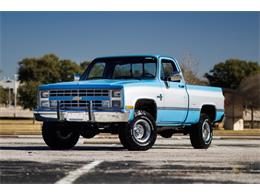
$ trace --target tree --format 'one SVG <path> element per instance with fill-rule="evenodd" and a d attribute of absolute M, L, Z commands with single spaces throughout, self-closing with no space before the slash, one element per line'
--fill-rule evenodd
<path fill-rule="evenodd" d="M 215 65 L 214 68 L 204 75 L 208 80 L 211 86 L 215 86 L 224 88 L 237 89 L 242 79 L 248 76 L 254 75 L 260 72 L 260 68 L 257 62 L 243 61 L 244 60 L 234 59 L 229 59 L 224 62 L 225 63 L 222 62 L 218 64 Z"/>
<path fill-rule="evenodd" d="M 207 85 L 208 83 L 206 81 L 202 80 L 197 76 L 197 72 L 193 71 L 196 70 L 198 70 L 199 64 L 199 60 L 195 58 L 189 53 L 185 53 L 180 59 L 180 64 L 186 83 L 191 84 L 203 85 Z"/>
<path fill-rule="evenodd" d="M 60 77 L 61 81 L 69 81 L 73 80 L 73 75 L 76 73 L 80 73 L 82 72 L 82 68 L 74 62 L 73 62 L 70 60 L 61 60 L 60 63 L 61 63 L 60 66 L 61 70 L 60 71 Z"/>
<path fill-rule="evenodd" d="M 48 54 L 38 58 L 25 58 L 19 62 L 19 66 L 20 66 L 18 71 L 19 79 L 21 83 L 20 87 L 18 88 L 19 100 L 22 106 L 25 108 L 34 109 L 37 103 L 37 90 L 38 86 L 42 84 L 59 82 L 64 81 L 72 81 L 74 73 L 82 73 L 83 69 L 79 65 L 74 62 L 70 60 L 62 60 L 57 56 L 53 54 Z"/>
<path fill-rule="evenodd" d="M 0 104 L 2 104 L 7 105 L 8 103 L 8 91 L 1 86 L 0 87 Z"/>
<path fill-rule="evenodd" d="M 245 104 L 251 107 L 258 108 L 260 108 L 260 73 L 258 74 L 244 78 L 241 82 L 238 89 L 239 93 L 243 96 L 245 100 Z"/>
<path fill-rule="evenodd" d="M 91 62 L 89 61 L 84 61 L 80 63 L 80 66 L 83 72 L 85 71 L 85 70 Z"/>
<path fill-rule="evenodd" d="M 20 103 L 23 107 L 24 108 L 32 109 L 36 107 L 37 103 L 37 89 L 40 84 L 41 83 L 33 81 L 29 81 L 19 86 L 18 91 L 19 96 L 18 96 Z"/>
<path fill-rule="evenodd" d="M 251 109 L 251 128 L 254 128 L 254 109 L 256 108 L 260 108 L 260 73 L 258 74 L 244 78 L 241 82 L 238 89 L 239 93 L 243 96 L 245 105 Z"/>
<path fill-rule="evenodd" d="M 58 57 L 53 54 L 49 54 L 39 58 L 26 58 L 19 62 L 20 67 L 18 71 L 19 79 L 22 82 L 26 82 L 33 81 L 43 83 L 48 83 L 57 82 L 61 80 L 61 74 L 60 76 L 61 70 L 60 61 Z"/>

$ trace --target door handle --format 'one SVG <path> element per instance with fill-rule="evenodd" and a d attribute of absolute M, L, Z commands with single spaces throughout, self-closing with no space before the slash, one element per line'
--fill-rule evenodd
<path fill-rule="evenodd" d="M 180 88 L 184 88 L 184 85 L 183 84 L 179 84 L 178 87 Z"/>

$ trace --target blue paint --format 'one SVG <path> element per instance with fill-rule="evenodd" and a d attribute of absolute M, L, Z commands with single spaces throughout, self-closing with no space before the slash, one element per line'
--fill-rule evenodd
<path fill-rule="evenodd" d="M 187 90 L 197 90 L 208 91 L 217 92 L 221 92 L 222 94 L 222 89 L 218 87 L 211 87 L 205 86 L 193 85 L 187 84 L 187 86 L 186 84 Z"/>
<path fill-rule="evenodd" d="M 86 89 L 84 88 L 93 89 L 119 89 L 117 88 L 121 89 L 122 87 L 123 82 L 126 83 L 128 82 L 126 81 L 121 81 L 121 82 L 117 80 L 109 80 L 104 79 L 100 80 L 89 80 L 83 81 L 65 82 L 55 83 L 51 84 L 41 85 L 39 88 L 39 90 L 43 90 L 58 89 Z"/>
<path fill-rule="evenodd" d="M 200 116 L 200 110 L 191 110 L 193 109 L 189 110 L 188 115 L 186 119 L 184 124 L 194 124 L 198 123 Z"/>
<path fill-rule="evenodd" d="M 95 110 L 91 110 L 91 112 L 117 112 L 124 113 L 126 112 L 122 109 L 118 109 L 102 110 L 97 110 L 93 109 Z M 60 112 L 88 112 L 87 108 L 86 110 L 74 109 L 64 110 L 60 109 Z M 48 112 L 52 113 L 57 111 L 56 110 L 46 109 L 37 109 L 33 111 L 38 112 Z"/>
<path fill-rule="evenodd" d="M 126 57 L 151 57 L 158 58 L 161 56 L 158 54 L 133 54 L 129 55 L 121 55 L 107 56 L 103 56 L 95 58 L 95 60 L 100 59 L 107 58 L 111 58 Z"/>
<path fill-rule="evenodd" d="M 129 112 L 129 116 L 128 120 L 129 122 L 133 121 L 134 117 L 135 111 L 134 109 L 130 109 L 126 111 Z"/>
<path fill-rule="evenodd" d="M 125 106 L 125 96 L 123 88 L 125 87 L 130 88 L 135 88 L 140 87 L 144 88 L 155 87 L 161 88 L 165 87 L 165 83 L 161 79 L 160 75 L 161 71 L 161 59 L 166 59 L 174 61 L 178 70 L 179 70 L 181 75 L 181 70 L 177 61 L 175 58 L 161 56 L 159 55 L 128 55 L 127 57 L 136 56 L 149 57 L 153 57 L 157 58 L 157 69 L 156 78 L 152 79 L 140 80 L 135 79 L 119 80 L 108 79 L 86 80 L 70 82 L 64 82 L 51 84 L 41 85 L 38 90 L 67 89 L 75 90 L 80 89 L 122 89 L 122 105 Z M 157 107 L 157 117 L 156 124 L 159 126 L 168 126 L 189 125 L 198 123 L 200 116 L 200 108 L 189 108 L 189 105 L 174 105 L 178 107 Z M 174 90 L 179 84 L 183 84 L 184 86 L 183 90 L 185 90 L 188 96 L 188 103 L 189 101 L 189 95 L 188 90 L 190 91 L 195 90 L 208 92 L 207 91 L 213 92 L 222 93 L 222 88 L 211 87 L 192 85 L 186 85 L 183 79 L 181 83 L 169 82 L 170 89 Z M 82 100 L 88 101 L 95 100 L 109 100 L 111 97 L 95 96 L 82 97 L 81 101 Z M 119 112 L 129 112 L 129 121 L 132 121 L 134 118 L 135 109 L 127 109 L 126 110 L 124 106 Z M 73 97 L 64 97 L 50 97 L 49 100 L 73 100 Z M 220 120 L 224 113 L 223 110 L 217 110 L 216 117 L 215 121 Z M 92 110 L 95 112 L 118 112 L 118 110 L 112 110 Z M 112 56 L 115 57 L 120 57 L 118 56 Z M 169 99 L 173 101 L 175 100 Z"/>
<path fill-rule="evenodd" d="M 224 111 L 217 111 L 215 121 L 219 121 L 223 116 L 224 115 Z"/>
<path fill-rule="evenodd" d="M 183 116 L 186 115 L 187 111 L 188 110 L 182 109 L 183 110 L 179 109 L 180 110 L 172 109 L 158 109 L 157 114 L 157 123 L 174 123 L 179 124 L 183 123 L 184 120 Z"/>
<path fill-rule="evenodd" d="M 86 97 L 81 97 L 81 100 L 86 101 L 96 100 L 99 101 L 106 100 L 110 100 L 110 98 L 109 97 L 99 96 L 84 96 Z M 56 100 L 63 101 L 61 100 L 66 101 L 71 101 L 73 100 L 73 96 L 57 96 L 53 97 L 49 97 L 49 100 Z"/>
<path fill-rule="evenodd" d="M 182 126 L 182 124 L 176 123 L 157 123 L 156 126 L 159 127 L 178 127 Z"/>
<path fill-rule="evenodd" d="M 55 83 L 51 84 L 47 84 L 39 86 L 39 90 L 43 90 L 60 89 L 69 89 L 73 90 L 78 89 L 87 89 L 85 88 L 92 89 L 122 89 L 124 85 L 125 86 L 140 86 L 144 85 L 149 86 L 159 86 L 159 84 L 156 79 L 140 80 L 133 79 L 125 80 L 120 80 L 104 79 L 101 79 L 97 80 L 87 80 L 83 81 L 65 82 Z"/>

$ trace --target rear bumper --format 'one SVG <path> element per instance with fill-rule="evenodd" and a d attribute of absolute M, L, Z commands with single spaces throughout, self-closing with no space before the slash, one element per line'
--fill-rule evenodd
<path fill-rule="evenodd" d="M 36 120 L 41 121 L 59 121 L 80 122 L 97 122 L 101 123 L 122 122 L 128 122 L 129 114 L 128 112 L 106 112 L 98 111 L 100 112 L 95 112 L 71 111 L 57 111 L 59 112 L 51 111 L 35 111 L 34 114 Z"/>

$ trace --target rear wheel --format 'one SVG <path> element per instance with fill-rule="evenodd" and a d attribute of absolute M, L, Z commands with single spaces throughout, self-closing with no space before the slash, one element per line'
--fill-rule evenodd
<path fill-rule="evenodd" d="M 67 124 L 63 123 L 49 122 L 43 122 L 42 135 L 45 142 L 51 149 L 64 150 L 70 149 L 75 146 L 79 139 L 80 134 L 79 133 L 78 131 L 72 128 Z"/>
<path fill-rule="evenodd" d="M 200 119 L 198 124 L 193 126 L 190 131 L 190 139 L 192 146 L 196 149 L 207 149 L 210 145 L 212 141 L 213 136 L 212 125 L 208 115 L 204 114 L 201 114 Z"/>
<path fill-rule="evenodd" d="M 147 150 L 152 147 L 155 142 L 157 135 L 155 122 L 152 116 L 148 113 L 144 111 L 139 111 L 135 112 L 135 117 L 133 121 L 129 124 L 124 126 L 126 127 L 120 131 L 119 132 L 119 138 L 122 145 L 129 150 Z"/>

